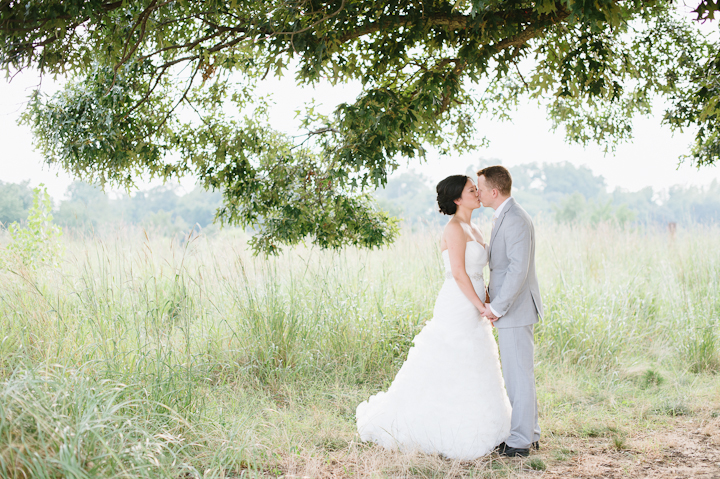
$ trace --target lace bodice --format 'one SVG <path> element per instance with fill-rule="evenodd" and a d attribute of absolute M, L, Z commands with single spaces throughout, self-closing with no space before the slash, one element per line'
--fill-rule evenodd
<path fill-rule="evenodd" d="M 476 241 L 470 241 L 466 243 L 465 260 L 465 268 L 468 275 L 473 280 L 483 280 L 483 269 L 488 261 L 487 247 L 482 245 Z M 448 280 L 453 278 L 451 270 L 449 255 L 447 250 L 442 252 L 445 269 L 445 276 Z"/>

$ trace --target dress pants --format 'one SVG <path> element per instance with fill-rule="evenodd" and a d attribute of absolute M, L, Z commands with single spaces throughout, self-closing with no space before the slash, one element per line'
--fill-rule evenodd
<path fill-rule="evenodd" d="M 532 442 L 539 440 L 540 432 L 538 421 L 538 411 L 534 373 L 534 344 L 533 325 L 505 328 L 497 328 L 499 348 L 501 359 L 503 375 L 510 402 L 512 406 L 511 430 L 510 437 L 504 442 L 509 446 L 515 448 L 529 448 Z"/>

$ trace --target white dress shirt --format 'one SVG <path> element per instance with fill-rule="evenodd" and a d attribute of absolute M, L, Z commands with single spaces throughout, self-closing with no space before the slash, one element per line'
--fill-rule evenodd
<path fill-rule="evenodd" d="M 495 219 L 499 218 L 499 217 L 510 198 L 512 198 L 512 196 L 510 196 L 496 209 L 493 215 L 494 220 Z"/>
<path fill-rule="evenodd" d="M 498 219 L 500 215 L 511 197 L 509 197 L 502 203 L 501 203 L 495 211 L 493 215 L 493 228 L 497 217 Z M 493 314 L 497 317 L 499 318 L 501 317 L 494 309 L 490 303 L 489 305 L 490 309 Z"/>

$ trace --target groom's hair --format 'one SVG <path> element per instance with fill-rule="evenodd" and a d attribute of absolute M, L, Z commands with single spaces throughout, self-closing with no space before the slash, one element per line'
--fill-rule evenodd
<path fill-rule="evenodd" d="M 512 178 L 510 172 L 504 167 L 500 165 L 493 166 L 490 166 L 482 169 L 477 172 L 477 176 L 484 176 L 486 180 L 491 186 L 499 191 L 503 196 L 510 196 L 512 185 Z"/>

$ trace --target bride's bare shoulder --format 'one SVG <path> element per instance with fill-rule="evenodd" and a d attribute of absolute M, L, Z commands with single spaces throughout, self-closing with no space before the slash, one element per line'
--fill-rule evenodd
<path fill-rule="evenodd" d="M 463 228 L 462 223 L 458 220 L 454 218 L 451 218 L 445 226 L 442 234 L 446 234 L 451 233 L 449 234 L 457 233 L 458 231 L 462 232 Z"/>
<path fill-rule="evenodd" d="M 461 222 L 456 220 L 453 217 L 446 225 L 443 231 L 443 242 L 451 241 L 456 241 L 461 238 L 465 238 L 465 231 Z"/>

